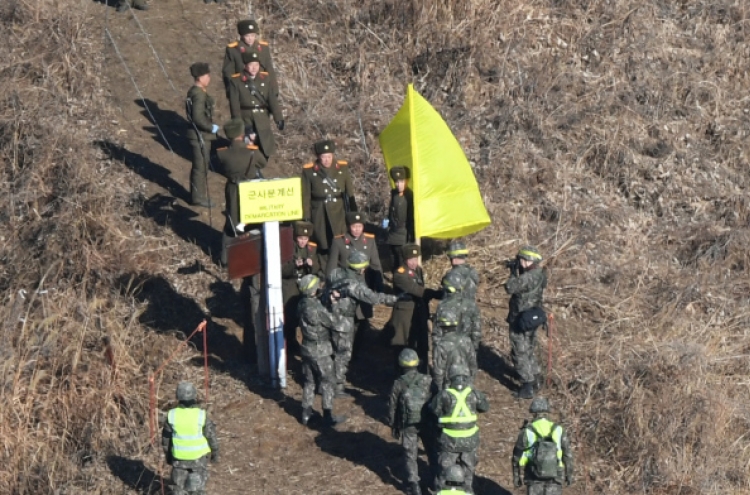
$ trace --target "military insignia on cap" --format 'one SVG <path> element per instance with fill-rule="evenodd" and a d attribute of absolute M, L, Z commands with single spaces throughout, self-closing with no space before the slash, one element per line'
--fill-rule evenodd
<path fill-rule="evenodd" d="M 411 252 L 411 254 L 415 255 L 419 253 L 418 252 L 416 249 L 412 249 Z"/>
<path fill-rule="evenodd" d="M 326 144 L 324 147 L 325 150 L 328 150 L 329 148 L 328 144 L 327 146 Z"/>

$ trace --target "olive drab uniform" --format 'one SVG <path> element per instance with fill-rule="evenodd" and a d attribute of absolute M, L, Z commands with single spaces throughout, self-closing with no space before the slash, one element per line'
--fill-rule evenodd
<path fill-rule="evenodd" d="M 346 380 L 346 375 L 352 355 L 356 330 L 355 319 L 357 308 L 363 303 L 372 305 L 381 304 L 392 306 L 396 303 L 397 296 L 379 293 L 369 289 L 356 272 L 347 267 L 346 271 L 346 278 L 335 283 L 335 290 L 339 291 L 341 297 L 335 302 L 331 304 L 332 313 L 339 317 L 339 326 L 332 332 L 332 340 L 335 354 L 334 365 L 334 372 L 336 379 L 337 390 L 343 391 L 343 386 Z"/>
<path fill-rule="evenodd" d="M 313 223 L 315 239 L 320 249 L 326 252 L 331 248 L 333 237 L 347 233 L 345 217 L 347 211 L 357 211 L 352 180 L 347 162 L 343 161 L 335 161 L 329 168 L 325 168 L 317 161 L 313 163 L 309 163 L 303 166 L 302 177 L 303 205 L 304 217 Z"/>
<path fill-rule="evenodd" d="M 536 330 L 521 332 L 516 326 L 516 320 L 521 313 L 529 309 L 542 306 L 544 289 L 547 283 L 547 277 L 545 271 L 535 266 L 519 275 L 512 274 L 505 285 L 505 291 L 511 295 L 509 303 L 509 313 L 506 320 L 510 326 L 509 336 L 511 343 L 511 357 L 517 373 L 522 381 L 526 383 L 534 381 L 541 372 L 536 356 Z"/>
<path fill-rule="evenodd" d="M 191 198 L 193 203 L 207 200 L 208 196 L 207 185 L 207 177 L 210 161 L 211 143 L 216 139 L 216 135 L 212 133 L 213 121 L 214 99 L 204 89 L 194 85 L 187 93 L 187 97 L 190 101 L 188 108 L 191 112 L 187 120 L 193 124 L 188 124 L 187 136 L 192 150 L 192 166 L 190 176 L 190 184 Z M 195 128 L 199 129 L 197 134 Z"/>
<path fill-rule="evenodd" d="M 297 310 L 301 295 L 297 284 L 302 277 L 309 274 L 316 275 L 321 274 L 319 259 L 317 252 L 317 245 L 309 241 L 305 247 L 300 247 L 295 241 L 292 259 L 283 263 L 281 271 L 282 275 L 282 290 L 284 309 L 284 332 L 288 350 L 296 349 L 296 329 L 299 325 L 299 317 Z M 297 260 L 302 261 L 302 265 L 297 267 Z M 312 260 L 312 266 L 307 263 L 308 259 Z"/>
<path fill-rule="evenodd" d="M 391 249 L 394 261 L 393 270 L 402 265 L 404 261 L 402 247 L 408 243 L 414 243 L 414 228 L 413 193 L 408 187 L 401 195 L 395 187 L 391 192 L 391 196 L 388 213 L 389 222 L 387 236 L 387 243 Z"/>
<path fill-rule="evenodd" d="M 393 287 L 396 293 L 400 295 L 399 301 L 395 304 L 390 321 L 394 331 L 394 335 L 391 341 L 392 346 L 410 346 L 416 349 L 421 361 L 426 363 L 428 354 L 428 332 L 429 306 L 424 299 L 425 293 L 423 269 L 419 267 L 413 270 L 404 265 L 398 268 L 393 274 Z"/>
<path fill-rule="evenodd" d="M 181 405 L 168 412 L 162 431 L 162 447 L 167 457 L 168 463 L 172 465 L 172 472 L 171 476 L 174 487 L 172 492 L 176 495 L 204 495 L 208 475 L 208 465 L 209 457 L 218 455 L 218 442 L 215 425 L 207 416 L 206 411 L 196 406 L 187 407 Z"/>
<path fill-rule="evenodd" d="M 217 154 L 221 167 L 221 173 L 227 180 L 225 184 L 225 224 L 222 241 L 222 263 L 226 263 L 226 248 L 228 239 L 242 233 L 235 230 L 240 222 L 239 190 L 238 185 L 240 181 L 262 178 L 261 169 L 265 167 L 268 162 L 255 145 L 249 145 L 240 140 L 232 140 L 229 146 L 217 149 Z"/>
<path fill-rule="evenodd" d="M 450 367 L 456 364 L 463 364 L 468 368 L 472 382 L 476 374 L 478 368 L 476 352 L 468 335 L 457 330 L 445 332 L 439 340 L 434 341 L 432 358 L 433 358 L 432 368 L 433 380 L 438 390 L 442 390 L 448 387 L 450 381 L 448 374 Z M 434 325 L 433 328 L 438 328 L 438 325 Z"/>
<path fill-rule="evenodd" d="M 441 430 L 438 442 L 438 458 L 441 473 L 438 480 L 439 487 L 444 487 L 444 475 L 447 469 L 454 465 L 458 465 L 464 469 L 464 487 L 470 491 L 472 486 L 474 471 L 478 462 L 478 449 L 480 442 L 479 428 L 476 423 L 478 412 L 486 412 L 490 408 L 485 394 L 474 389 L 469 385 L 460 390 L 449 388 L 440 391 L 432 400 L 429 407 L 438 419 Z"/>
<path fill-rule="evenodd" d="M 513 450 L 512 461 L 513 469 L 524 473 L 523 481 L 527 488 L 527 495 L 561 495 L 563 486 L 565 480 L 572 484 L 573 470 L 573 456 L 569 437 L 566 429 L 541 415 L 529 423 L 525 422 L 519 434 Z M 550 438 L 557 446 L 557 455 L 558 463 L 557 476 L 553 479 L 537 479 L 532 468 L 534 447 L 539 439 L 540 434 L 544 438 Z"/>
<path fill-rule="evenodd" d="M 403 450 L 403 458 L 406 468 L 408 484 L 418 484 L 420 480 L 418 469 L 418 444 L 420 437 L 427 453 L 430 467 L 433 472 L 437 469 L 436 451 L 434 447 L 434 432 L 429 428 L 428 419 L 424 413 L 431 397 L 430 388 L 431 381 L 429 376 L 418 372 L 415 367 L 406 370 L 400 377 L 396 379 L 392 387 L 389 402 L 389 424 L 396 435 L 400 437 Z M 420 414 L 416 411 L 421 402 Z"/>
<path fill-rule="evenodd" d="M 228 96 L 230 83 L 233 75 L 238 73 L 242 73 L 244 69 L 244 64 L 242 60 L 242 54 L 248 51 L 256 51 L 259 55 L 259 60 L 261 71 L 268 73 L 268 78 L 271 91 L 278 96 L 278 84 L 275 71 L 272 60 L 270 48 L 268 42 L 257 39 L 252 45 L 248 45 L 241 39 L 228 44 L 225 51 L 225 56 L 222 68 L 222 74 Z"/>
<path fill-rule="evenodd" d="M 275 154 L 276 148 L 275 140 L 270 121 L 269 115 L 273 115 L 275 123 L 283 122 L 283 115 L 277 98 L 277 94 L 271 90 L 269 74 L 260 71 L 254 79 L 246 72 L 232 74 L 229 85 L 229 98 L 230 110 L 232 118 L 241 118 L 247 126 L 252 126 L 255 130 L 260 148 L 264 156 L 268 158 Z"/>
<path fill-rule="evenodd" d="M 334 384 L 335 380 L 332 357 L 333 351 L 331 340 L 331 332 L 340 326 L 339 318 L 328 311 L 317 297 L 301 297 L 297 312 L 300 319 L 303 340 L 301 346 L 301 351 L 305 381 L 303 386 L 302 405 L 304 410 L 312 407 L 317 385 L 322 396 L 322 406 L 324 410 L 332 410 L 334 394 Z"/>

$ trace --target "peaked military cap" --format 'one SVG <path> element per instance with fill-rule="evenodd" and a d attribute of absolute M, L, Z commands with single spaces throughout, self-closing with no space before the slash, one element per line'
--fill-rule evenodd
<path fill-rule="evenodd" d="M 241 36 L 252 33 L 258 33 L 258 25 L 256 21 L 252 19 L 244 20 L 237 22 L 237 28 L 238 32 Z"/>
<path fill-rule="evenodd" d="M 313 224 L 309 222 L 303 221 L 298 221 L 294 223 L 294 237 L 305 236 L 309 237 L 312 236 L 313 230 Z"/>
<path fill-rule="evenodd" d="M 410 175 L 409 173 L 409 169 L 403 166 L 397 166 L 390 169 L 390 176 L 393 181 L 408 179 Z"/>
<path fill-rule="evenodd" d="M 210 69 L 209 68 L 209 64 L 204 62 L 196 62 L 190 66 L 190 73 L 193 78 L 197 78 L 210 73 Z"/>
<path fill-rule="evenodd" d="M 360 223 L 364 224 L 366 220 L 365 214 L 360 212 L 347 212 L 346 215 L 346 224 L 351 225 L 355 223 Z"/>
<path fill-rule="evenodd" d="M 237 119 L 232 119 L 226 122 L 223 127 L 225 135 L 228 139 L 233 140 L 243 135 L 245 129 L 245 125 L 242 119 L 236 118 Z"/>
<path fill-rule="evenodd" d="M 245 65 L 251 62 L 260 62 L 260 58 L 259 53 L 255 50 L 248 50 L 242 53 L 242 61 Z"/>
<path fill-rule="evenodd" d="M 404 259 L 409 259 L 421 256 L 421 247 L 416 244 L 408 244 L 403 246 L 403 253 Z"/>
<path fill-rule="evenodd" d="M 316 155 L 320 155 L 326 153 L 335 153 L 335 143 L 331 140 L 325 140 L 323 141 L 319 141 L 314 144 L 314 150 Z"/>

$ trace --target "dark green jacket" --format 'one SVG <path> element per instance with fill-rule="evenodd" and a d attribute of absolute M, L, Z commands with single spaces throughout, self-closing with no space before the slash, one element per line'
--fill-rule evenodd
<path fill-rule="evenodd" d="M 191 120 L 200 132 L 204 141 L 216 140 L 216 135 L 211 132 L 213 124 L 213 119 L 214 99 L 206 91 L 206 90 L 194 85 L 190 89 L 187 94 L 187 98 L 192 102 L 190 106 L 192 113 L 187 116 L 189 123 Z M 188 128 L 187 135 L 189 140 L 198 140 L 198 137 L 192 124 L 188 123 Z"/>
<path fill-rule="evenodd" d="M 349 201 L 349 211 L 357 211 L 352 178 L 346 161 L 336 161 L 327 169 L 323 167 L 317 162 L 304 165 L 302 175 L 303 215 L 312 222 L 314 226 L 313 232 L 320 249 L 327 250 L 332 247 L 333 237 L 344 234 L 346 230 L 346 223 L 345 219 L 346 211 L 344 199 Z M 327 223 L 332 233 L 332 238 L 327 237 L 328 228 Z"/>
<path fill-rule="evenodd" d="M 254 45 L 248 45 L 241 40 L 235 41 L 228 44 L 226 48 L 224 62 L 222 68 L 222 74 L 224 82 L 228 91 L 229 82 L 234 74 L 242 73 L 244 69 L 244 65 L 242 61 L 242 55 L 245 51 L 252 50 L 259 52 L 261 70 L 268 73 L 276 93 L 278 93 L 278 89 L 276 85 L 276 75 L 272 60 L 269 44 L 264 41 L 260 41 L 256 38 Z"/>
<path fill-rule="evenodd" d="M 228 94 L 231 114 L 232 118 L 241 118 L 246 125 L 253 125 L 258 136 L 259 145 L 265 156 L 269 157 L 275 153 L 275 141 L 271 127 L 269 114 L 272 114 L 275 122 L 283 121 L 283 115 L 276 94 L 270 88 L 269 75 L 260 71 L 253 79 L 246 72 L 242 73 L 233 75 L 230 81 Z"/>
<path fill-rule="evenodd" d="M 413 194 L 411 190 L 407 188 L 401 196 L 396 188 L 392 190 L 388 216 L 389 220 L 387 244 L 391 245 L 402 246 L 408 243 L 414 242 L 414 219 Z"/>

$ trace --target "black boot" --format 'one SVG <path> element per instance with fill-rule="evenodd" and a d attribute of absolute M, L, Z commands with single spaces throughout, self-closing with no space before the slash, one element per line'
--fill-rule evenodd
<path fill-rule="evenodd" d="M 334 426 L 347 420 L 347 416 L 333 416 L 331 409 L 324 409 L 324 425 L 330 427 Z"/>
<path fill-rule="evenodd" d="M 406 491 L 407 495 L 422 495 L 421 489 L 419 483 L 410 483 Z"/>
<path fill-rule="evenodd" d="M 337 383 L 334 393 L 334 397 L 337 398 L 345 398 L 349 396 L 349 394 L 345 391 L 345 387 L 343 383 L 339 383 L 338 385 Z"/>
<path fill-rule="evenodd" d="M 522 399 L 531 399 L 534 397 L 533 382 L 525 382 L 522 386 L 517 395 L 517 398 Z"/>
<path fill-rule="evenodd" d="M 313 411 L 311 407 L 305 407 L 302 412 L 301 421 L 303 425 L 307 425 L 313 413 Z"/>

